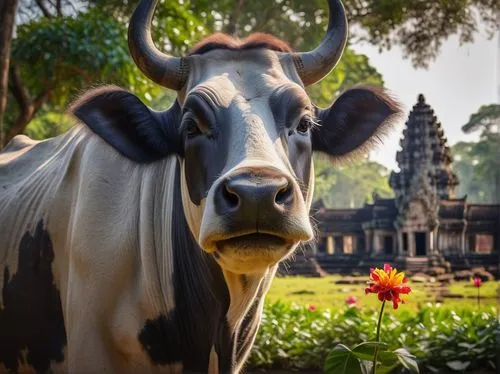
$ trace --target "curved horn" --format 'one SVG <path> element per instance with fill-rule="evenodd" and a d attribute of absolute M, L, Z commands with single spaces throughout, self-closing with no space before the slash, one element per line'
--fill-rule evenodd
<path fill-rule="evenodd" d="M 130 52 L 138 68 L 151 80 L 168 88 L 176 90 L 180 90 L 184 85 L 186 81 L 189 69 L 188 63 L 185 59 L 171 56 L 164 54 L 157 49 L 154 44 L 151 35 L 151 24 L 153 16 L 158 0 L 141 0 L 134 12 L 129 23 L 128 34 L 128 43 Z"/>
<path fill-rule="evenodd" d="M 326 34 L 321 43 L 317 48 L 310 52 L 297 53 L 293 56 L 296 67 L 304 85 L 308 86 L 321 80 L 333 69 L 341 57 L 348 38 L 348 25 L 345 10 L 340 0 L 328 0 L 329 12 L 329 20 Z"/>

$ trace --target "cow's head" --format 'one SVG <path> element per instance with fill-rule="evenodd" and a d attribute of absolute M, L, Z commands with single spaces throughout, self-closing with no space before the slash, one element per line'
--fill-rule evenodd
<path fill-rule="evenodd" d="M 105 90 L 76 105 L 75 112 L 90 128 L 126 157 L 138 162 L 153 162 L 174 154 L 179 157 L 181 168 L 182 198 L 186 217 L 191 230 L 201 247 L 215 258 L 224 269 L 237 273 L 250 273 L 260 271 L 282 259 L 301 243 L 314 238 L 309 213 L 314 183 L 312 153 L 317 150 L 331 157 L 341 157 L 363 149 L 387 127 L 400 109 L 382 90 L 359 86 L 344 93 L 327 109 L 317 109 L 306 94 L 305 87 L 318 81 L 331 71 L 340 58 L 347 39 L 347 23 L 343 7 L 339 0 L 329 0 L 330 16 L 327 33 L 319 47 L 307 53 L 293 53 L 286 44 L 271 36 L 258 34 L 242 41 L 223 35 L 214 35 L 195 47 L 187 57 L 178 58 L 165 55 L 154 47 L 150 33 L 151 20 L 157 1 L 143 0 L 134 13 L 129 28 L 129 44 L 132 56 L 139 67 L 150 79 L 178 92 L 176 103 L 164 113 L 152 112 L 133 95 L 119 90 Z"/>

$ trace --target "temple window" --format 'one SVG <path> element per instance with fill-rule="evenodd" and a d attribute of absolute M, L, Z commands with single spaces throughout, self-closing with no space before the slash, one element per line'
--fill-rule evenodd
<path fill-rule="evenodd" d="M 475 242 L 474 251 L 477 253 L 491 253 L 493 252 L 494 244 L 494 239 L 493 235 L 489 234 L 476 234 L 475 237 Z"/>
<path fill-rule="evenodd" d="M 344 243 L 343 252 L 346 254 L 350 254 L 354 253 L 354 247 L 353 245 L 354 241 L 352 236 L 344 236 L 343 239 L 343 245 Z"/>

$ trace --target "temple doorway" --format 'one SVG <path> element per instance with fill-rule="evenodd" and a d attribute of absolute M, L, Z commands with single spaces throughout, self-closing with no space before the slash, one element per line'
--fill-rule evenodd
<path fill-rule="evenodd" d="M 393 253 L 393 237 L 391 236 L 385 236 L 384 239 L 384 253 L 387 255 L 392 255 Z"/>
<path fill-rule="evenodd" d="M 321 237 L 318 242 L 316 248 L 318 253 L 328 253 L 328 238 L 326 237 Z"/>
<path fill-rule="evenodd" d="M 344 253 L 344 240 L 343 236 L 334 236 L 334 243 L 335 253 L 339 253 L 340 254 Z"/>
<path fill-rule="evenodd" d="M 426 246 L 426 233 L 424 232 L 416 232 L 415 235 L 415 240 L 416 256 L 425 256 L 427 255 Z"/>

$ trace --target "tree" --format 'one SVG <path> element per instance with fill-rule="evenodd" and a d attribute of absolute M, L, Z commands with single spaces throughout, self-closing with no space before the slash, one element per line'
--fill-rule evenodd
<path fill-rule="evenodd" d="M 334 71 L 317 84 L 310 86 L 307 90 L 314 104 L 322 107 L 326 107 L 330 105 L 333 99 L 346 89 L 360 83 L 369 84 L 382 87 L 384 84 L 383 77 L 375 68 L 370 65 L 369 60 L 365 55 L 357 54 L 351 49 L 347 48 L 341 60 Z"/>
<path fill-rule="evenodd" d="M 472 114 L 467 124 L 462 127 L 462 131 L 466 133 L 470 133 L 475 132 L 481 130 L 483 134 L 492 132 L 500 132 L 500 104 L 493 104 L 481 106 L 477 113 Z"/>
<path fill-rule="evenodd" d="M 426 0 L 413 1 L 403 0 L 343 0 L 351 26 L 351 42 L 366 41 L 377 46 L 382 50 L 389 49 L 394 45 L 401 45 L 406 57 L 410 58 L 416 67 L 426 67 L 438 54 L 442 43 L 451 36 L 457 34 L 462 43 L 472 42 L 479 26 L 486 28 L 491 36 L 498 30 L 500 21 L 500 2 L 496 0 L 444 0 L 440 1 Z M 290 42 L 294 48 L 313 45 L 321 35 L 326 23 L 327 11 L 327 0 L 311 0 L 305 1 L 283 0 L 268 2 L 248 0 L 192 0 L 192 7 L 197 15 L 204 11 L 207 24 L 213 24 L 220 30 L 240 36 L 252 31 L 263 31 L 272 33 Z"/>
<path fill-rule="evenodd" d="M 0 29 L 0 148 L 3 143 L 4 133 L 4 114 L 7 105 L 8 87 L 8 74 L 10 63 L 10 54 L 12 37 L 14 26 L 15 18 L 18 2 L 17 0 L 4 0 L 0 5 L 0 25 L 2 25 Z"/>
<path fill-rule="evenodd" d="M 358 40 L 365 40 L 382 49 L 389 49 L 394 45 L 400 45 L 406 57 L 410 58 L 415 67 L 427 67 L 430 61 L 436 58 L 443 42 L 453 35 L 458 35 L 461 43 L 471 43 L 480 26 L 486 28 L 491 38 L 498 31 L 500 20 L 500 2 L 496 0 L 460 0 L 444 1 L 422 0 L 418 1 L 398 0 L 346 0 L 345 4 L 352 23 L 359 26 L 360 31 L 356 36 Z"/>
<path fill-rule="evenodd" d="M 470 202 L 475 203 L 495 203 L 500 204 L 500 134 L 496 133 L 487 133 L 477 142 L 460 142 L 451 147 L 455 158 L 453 166 L 458 175 L 460 182 L 457 192 L 459 196 L 467 195 Z"/>
<path fill-rule="evenodd" d="M 373 195 L 376 194 L 383 198 L 393 197 L 393 192 L 388 183 L 389 175 L 389 170 L 382 165 L 376 162 L 370 161 L 366 158 L 361 160 L 348 162 L 333 168 L 329 160 L 320 155 L 315 157 L 314 163 L 316 176 L 314 197 L 316 201 L 322 200 L 327 208 L 360 208 L 365 202 L 373 203 Z"/>
<path fill-rule="evenodd" d="M 83 7 L 81 13 L 71 6 L 68 11 L 71 15 L 64 15 L 63 10 L 66 3 L 37 1 L 33 4 L 27 0 L 22 8 L 28 23 L 20 25 L 12 50 L 12 65 L 9 82 L 11 103 L 18 103 L 9 107 L 6 120 L 10 125 L 7 130 L 6 141 L 25 131 L 27 125 L 44 106 L 49 106 L 44 112 L 57 111 L 62 112 L 68 104 L 82 89 L 96 84 L 109 83 L 117 84 L 135 92 L 147 103 L 152 103 L 154 97 L 162 96 L 163 89 L 146 79 L 135 66 L 129 55 L 126 37 L 127 21 L 96 6 Z M 200 34 L 199 23 L 188 11 L 182 12 L 186 5 L 175 4 L 169 7 L 162 7 L 160 14 L 163 26 L 157 27 L 156 42 L 178 53 L 184 52 L 189 40 Z M 172 18 L 176 19 L 175 28 L 170 22 Z"/>
<path fill-rule="evenodd" d="M 500 105 L 494 104 L 481 106 L 477 113 L 472 114 L 467 124 L 461 128 L 466 133 L 481 131 L 480 141 L 476 142 L 460 142 L 453 146 L 452 150 L 455 156 L 454 168 L 459 176 L 460 184 L 458 188 L 458 192 L 463 195 L 467 194 L 470 201 L 478 203 L 500 203 Z"/>

